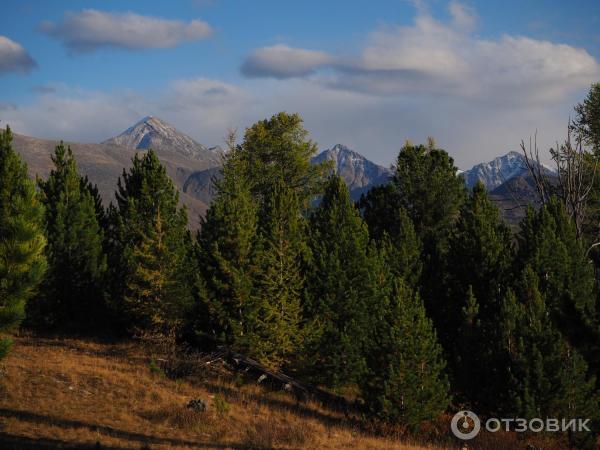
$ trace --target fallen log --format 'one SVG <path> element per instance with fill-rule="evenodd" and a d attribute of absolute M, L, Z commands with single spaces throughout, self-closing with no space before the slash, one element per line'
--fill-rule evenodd
<path fill-rule="evenodd" d="M 281 389 L 291 393 L 295 396 L 298 401 L 303 401 L 309 398 L 316 400 L 323 404 L 343 411 L 347 414 L 350 409 L 358 409 L 360 405 L 356 402 L 349 402 L 346 398 L 326 391 L 310 384 L 291 377 L 283 373 L 269 369 L 255 360 L 244 355 L 223 347 L 218 350 L 225 361 L 236 370 L 243 370 L 246 372 L 252 372 L 258 375 L 257 382 L 262 383 L 267 381 L 273 384 L 279 385 Z"/>

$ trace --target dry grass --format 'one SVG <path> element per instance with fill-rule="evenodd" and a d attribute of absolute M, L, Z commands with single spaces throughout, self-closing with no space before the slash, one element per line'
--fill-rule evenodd
<path fill-rule="evenodd" d="M 297 404 L 294 398 L 284 393 L 269 391 L 253 384 L 245 384 L 224 372 L 204 377 L 190 377 L 183 380 L 171 380 L 151 368 L 151 357 L 136 343 L 105 344 L 73 339 L 46 339 L 26 336 L 17 338 L 11 354 L 3 363 L 0 390 L 0 448 L 61 448 L 70 446 L 99 448 L 216 448 L 221 449 L 282 448 L 338 449 L 345 448 L 368 449 L 421 449 L 434 447 L 413 446 L 395 439 L 370 436 L 340 414 L 330 411 L 310 402 Z M 192 398 L 203 398 L 208 404 L 207 412 L 195 412 L 185 407 Z"/>
<path fill-rule="evenodd" d="M 182 379 L 173 380 L 166 377 L 155 361 L 157 355 L 134 342 L 111 344 L 75 339 L 53 339 L 30 336 L 16 337 L 12 353 L 0 364 L 0 449 L 110 448 L 159 449 L 183 448 L 248 449 L 292 448 L 323 449 L 463 449 L 463 444 L 449 437 L 449 416 L 421 431 L 419 443 L 411 443 L 399 427 L 389 426 L 369 433 L 357 419 L 329 409 L 310 401 L 299 403 L 288 393 L 270 390 L 222 369 L 209 372 L 197 371 Z M 469 443 L 469 450 L 524 450 L 529 442 L 545 450 L 559 450 L 565 446 L 547 436 L 522 437 L 512 433 L 487 433 Z M 207 412 L 196 412 L 185 407 L 190 400 L 198 398 L 207 402 Z M 443 447 L 432 442 L 445 443 Z"/>

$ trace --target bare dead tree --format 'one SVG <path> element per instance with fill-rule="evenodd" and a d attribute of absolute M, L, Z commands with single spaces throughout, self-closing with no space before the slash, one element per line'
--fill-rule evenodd
<path fill-rule="evenodd" d="M 552 196 L 556 196 L 564 205 L 567 212 L 575 224 L 578 239 L 582 237 L 587 218 L 589 214 L 588 203 L 589 196 L 594 186 L 598 160 L 590 158 L 584 147 L 582 137 L 578 134 L 572 139 L 573 128 L 569 122 L 567 137 L 563 144 L 556 143 L 555 147 L 550 149 L 550 154 L 556 170 L 555 177 L 551 177 L 548 169 L 542 164 L 537 143 L 537 132 L 529 142 L 530 147 L 526 148 L 524 141 L 521 141 L 521 149 L 525 158 L 525 162 L 528 170 L 533 179 L 539 199 L 542 205 L 547 204 Z M 587 253 L 594 247 L 599 246 L 600 242 L 593 242 Z M 595 235 L 599 237 L 600 224 L 597 224 Z"/>
<path fill-rule="evenodd" d="M 520 146 L 525 159 L 526 166 L 534 182 L 539 199 L 540 204 L 544 205 L 549 201 L 552 195 L 552 184 L 540 159 L 539 149 L 537 145 L 537 129 L 532 140 L 530 136 L 528 149 L 522 139 Z"/>

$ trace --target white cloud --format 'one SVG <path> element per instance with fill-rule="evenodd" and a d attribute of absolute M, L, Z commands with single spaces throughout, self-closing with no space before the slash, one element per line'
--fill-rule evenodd
<path fill-rule="evenodd" d="M 563 99 L 571 93 L 588 85 L 600 76 L 600 65 L 585 49 L 519 36 L 505 35 L 496 40 L 483 39 L 474 34 L 478 19 L 472 10 L 458 2 L 450 2 L 449 7 L 451 19 L 446 23 L 431 16 L 424 7 L 417 8 L 417 15 L 412 25 L 382 27 L 370 34 L 363 49 L 353 57 L 344 59 L 335 58 L 323 52 L 288 47 L 281 45 L 259 49 L 252 53 L 241 68 L 246 76 L 283 78 L 307 76 L 322 68 L 332 69 L 333 75 L 321 75 L 320 81 L 335 88 L 384 96 L 409 94 L 442 96 L 480 102 L 513 105 L 528 102 L 549 104 Z"/>
<path fill-rule="evenodd" d="M 25 73 L 38 66 L 33 59 L 21 45 L 5 36 L 0 36 L 0 76 L 10 72 L 20 72 Z"/>
<path fill-rule="evenodd" d="M 305 76 L 312 73 L 317 69 L 331 64 L 335 61 L 333 57 L 324 52 L 290 47 L 285 45 L 280 44 L 274 46 L 261 48 L 257 49 L 248 56 L 241 67 L 242 73 L 249 77 L 271 77 L 280 79 Z"/>
<path fill-rule="evenodd" d="M 132 12 L 121 13 L 100 11 L 91 9 L 87 9 L 77 13 L 66 13 L 62 21 L 58 23 L 45 22 L 40 25 L 41 30 L 63 42 L 73 52 L 91 52 L 103 47 L 111 47 L 122 48 L 131 50 L 153 48 L 164 48 L 173 47 L 180 43 L 188 41 L 197 41 L 209 37 L 212 32 L 210 25 L 200 20 L 193 20 L 187 23 L 179 21 L 139 15 Z"/>
<path fill-rule="evenodd" d="M 322 149 L 341 143 L 347 144 L 377 162 L 386 165 L 391 164 L 405 139 L 423 143 L 429 134 L 453 156 L 460 167 L 465 168 L 518 148 L 518 143 L 538 130 L 540 148 L 544 150 L 565 137 L 567 121 L 575 103 L 582 100 L 591 82 L 600 79 L 598 64 L 585 50 L 562 44 L 516 36 L 503 36 L 497 39 L 481 39 L 472 33 L 478 25 L 474 13 L 455 5 L 448 23 L 443 23 L 420 11 L 411 26 L 380 28 L 371 34 L 361 52 L 354 58 L 342 60 L 330 57 L 306 58 L 300 67 L 287 72 L 305 76 L 283 76 L 279 63 L 299 50 L 286 47 L 271 60 L 279 76 L 247 79 L 238 84 L 199 77 L 172 81 L 156 94 L 141 92 L 86 92 L 62 86 L 41 93 L 30 104 L 0 109 L 0 121 L 7 122 L 18 132 L 40 137 L 99 142 L 120 132 L 144 116 L 153 115 L 163 118 L 205 145 L 221 144 L 228 128 L 238 128 L 241 135 L 245 126 L 283 110 L 301 113 L 312 137 Z M 328 71 L 319 72 L 319 67 L 329 67 Z"/>

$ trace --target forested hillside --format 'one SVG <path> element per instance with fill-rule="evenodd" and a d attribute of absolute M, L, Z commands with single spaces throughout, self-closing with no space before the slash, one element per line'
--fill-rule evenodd
<path fill-rule="evenodd" d="M 180 203 L 180 191 L 153 149 L 135 155 L 118 180 L 113 202 L 106 208 L 97 187 L 81 174 L 70 146 L 56 145 L 48 177 L 32 181 L 15 149 L 9 127 L 0 136 L 0 356 L 10 352 L 10 334 L 20 325 L 32 333 L 124 339 L 137 338 L 175 353 L 187 348 L 203 354 L 227 350 L 251 359 L 269 371 L 284 373 L 312 386 L 350 400 L 361 422 L 381 431 L 389 426 L 400 427 L 406 435 L 419 435 L 448 414 L 467 408 L 484 417 L 591 419 L 592 432 L 555 432 L 552 443 L 579 448 L 596 447 L 600 406 L 599 225 L 600 178 L 595 175 L 600 154 L 599 85 L 594 85 L 587 99 L 578 107 L 566 141 L 551 151 L 558 168 L 551 178 L 541 164 L 537 148 L 523 150 L 538 208 L 529 207 L 515 232 L 507 225 L 482 182 L 467 187 L 452 158 L 430 138 L 423 144 L 404 143 L 397 156 L 390 181 L 367 190 L 357 203 L 329 159 L 311 161 L 318 151 L 298 115 L 283 112 L 249 126 L 239 141 L 232 133 L 214 189 L 214 197 L 197 231 L 190 231 L 187 208 Z"/>

